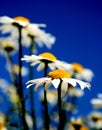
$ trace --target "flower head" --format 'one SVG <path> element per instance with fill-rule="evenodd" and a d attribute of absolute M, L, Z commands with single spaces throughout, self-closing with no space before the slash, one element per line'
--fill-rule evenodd
<path fill-rule="evenodd" d="M 90 88 L 90 84 L 86 82 L 81 81 L 73 78 L 70 78 L 69 73 L 63 70 L 54 70 L 48 73 L 48 77 L 40 78 L 28 81 L 27 84 L 27 88 L 35 84 L 36 84 L 35 90 L 36 90 L 42 85 L 45 83 L 45 90 L 46 90 L 50 87 L 51 83 L 55 88 L 58 88 L 60 83 L 61 83 L 61 88 L 65 90 L 67 90 L 68 86 L 68 84 L 72 85 L 73 87 L 77 86 L 77 83 L 80 85 L 81 89 L 88 88 Z"/>
<path fill-rule="evenodd" d="M 27 26 L 30 22 L 29 19 L 28 19 L 24 17 L 20 16 L 12 18 L 11 18 L 7 16 L 4 16 L 0 17 L 0 23 L 5 24 L 17 24 L 22 26 L 23 27 Z"/>
<path fill-rule="evenodd" d="M 73 118 L 69 124 L 69 129 L 72 130 L 89 130 L 89 128 L 83 124 L 83 123 L 82 119 L 78 118 L 77 120 L 74 119 Z"/>
<path fill-rule="evenodd" d="M 17 51 L 17 47 L 18 48 L 16 44 L 13 42 L 12 43 L 12 39 L 8 38 L 4 38 L 0 39 L 0 47 L 2 51 L 3 49 L 6 53 L 11 54 L 16 51 Z"/>
<path fill-rule="evenodd" d="M 16 16 L 18 17 L 11 18 L 7 16 L 4 16 L 0 17 L 0 23 L 2 23 L 2 27 L 1 25 L 0 30 L 3 31 L 1 32 L 5 34 L 6 33 L 11 33 L 11 36 L 13 39 L 18 38 L 18 33 L 16 32 L 18 32 L 17 28 L 20 28 L 18 27 L 22 28 L 22 44 L 26 46 L 29 46 L 31 43 L 31 38 L 33 38 L 34 42 L 35 42 L 40 46 L 42 46 L 44 43 L 48 48 L 52 48 L 51 47 L 54 43 L 56 39 L 56 38 L 49 33 L 47 33 L 43 30 L 39 28 L 42 27 L 47 27 L 45 26 L 47 25 L 43 24 L 30 23 L 30 20 L 26 18 L 21 16 Z"/>
<path fill-rule="evenodd" d="M 90 113 L 88 117 L 89 121 L 88 122 L 91 128 L 100 129 L 101 128 L 102 130 L 102 113 L 100 112 L 93 112 L 91 113 Z"/>
<path fill-rule="evenodd" d="M 72 76 L 74 76 L 74 77 L 79 79 L 89 81 L 87 82 L 91 81 L 94 75 L 94 74 L 90 69 L 84 68 L 81 64 L 77 63 L 72 63 Z"/>
<path fill-rule="evenodd" d="M 35 55 L 30 55 L 32 56 L 25 55 L 24 58 L 21 59 L 24 60 L 28 62 L 31 62 L 31 66 L 36 66 L 34 65 L 39 64 L 39 66 L 37 68 L 38 71 L 42 70 L 45 66 L 47 64 L 50 69 L 53 70 L 57 68 L 60 69 L 64 69 L 63 62 L 62 62 L 58 60 L 57 59 L 54 55 L 48 52 L 46 52 L 44 53 L 37 55 L 39 56 Z M 69 67 L 70 69 L 70 66 Z"/>

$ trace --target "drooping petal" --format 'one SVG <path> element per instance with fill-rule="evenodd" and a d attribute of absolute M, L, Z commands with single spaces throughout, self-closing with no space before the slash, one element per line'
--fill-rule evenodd
<path fill-rule="evenodd" d="M 75 79 L 78 84 L 80 85 L 81 89 L 87 88 L 90 89 L 91 87 L 90 83 L 81 81 L 82 80 L 77 80 Z"/>
<path fill-rule="evenodd" d="M 31 83 L 27 85 L 27 89 L 28 88 L 36 83 Z"/>
<path fill-rule="evenodd" d="M 52 64 L 48 64 L 48 65 L 51 70 L 55 70 L 56 68 L 56 67 L 55 63 L 50 63 Z"/>
<path fill-rule="evenodd" d="M 84 69 L 81 73 L 83 79 L 84 79 L 89 82 L 92 81 L 93 76 L 94 78 L 94 73 L 89 69 Z"/>
<path fill-rule="evenodd" d="M 76 80 L 75 80 L 71 78 L 64 78 L 62 79 L 65 83 L 66 82 L 70 84 L 74 87 L 76 86 Z"/>
<path fill-rule="evenodd" d="M 45 66 L 45 65 L 42 61 L 37 68 L 37 71 L 41 71 Z"/>
<path fill-rule="evenodd" d="M 53 84 L 55 88 L 59 88 L 58 87 L 60 83 L 60 79 L 54 79 L 52 80 L 52 84 Z"/>
<path fill-rule="evenodd" d="M 46 82 L 44 80 L 42 81 L 38 83 L 37 83 L 34 89 L 36 92 L 38 88 Z"/>
<path fill-rule="evenodd" d="M 4 24 L 8 23 L 12 23 L 14 20 L 11 18 L 7 16 L 1 16 L 0 19 L 0 23 L 4 23 Z"/>
<path fill-rule="evenodd" d="M 49 90 L 48 89 L 52 83 L 50 79 L 49 81 L 47 81 L 44 87 L 45 90 Z"/>
<path fill-rule="evenodd" d="M 67 92 L 68 88 L 68 83 L 64 82 L 62 82 L 61 86 L 61 90 L 64 90 L 62 91 Z"/>
<path fill-rule="evenodd" d="M 33 62 L 29 65 L 34 66 L 40 63 L 40 61 L 36 61 L 34 62 Z"/>

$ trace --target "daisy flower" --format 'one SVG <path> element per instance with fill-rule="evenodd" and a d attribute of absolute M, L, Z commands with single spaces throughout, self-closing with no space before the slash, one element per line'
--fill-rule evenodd
<path fill-rule="evenodd" d="M 45 84 L 45 90 L 47 90 L 50 86 L 51 84 L 57 89 L 61 82 L 61 88 L 63 88 L 67 90 L 68 86 L 68 84 L 70 84 L 74 87 L 77 86 L 77 83 L 80 85 L 81 89 L 87 88 L 90 89 L 90 87 L 91 87 L 89 83 L 81 81 L 82 80 L 73 79 L 75 78 L 70 78 L 70 74 L 67 72 L 63 70 L 54 70 L 50 72 L 49 72 L 47 77 L 40 78 L 28 81 L 26 84 L 27 84 L 27 88 L 28 88 L 33 85 L 36 84 L 35 88 L 33 89 L 37 90 L 41 85 Z"/>
<path fill-rule="evenodd" d="M 71 130 L 78 130 L 76 129 L 81 130 L 89 130 L 89 128 L 83 124 L 83 122 L 81 118 L 76 119 L 76 120 L 73 118 L 72 118 L 70 123 L 68 124 L 68 128 Z"/>
<path fill-rule="evenodd" d="M 39 28 L 42 27 L 47 27 L 45 26 L 47 25 L 43 24 L 30 23 L 29 19 L 28 19 L 24 17 L 20 16 L 13 18 L 11 18 L 7 16 L 1 16 L 0 18 L 0 22 L 2 25 L 0 28 L 0 30 L 3 31 L 1 32 L 5 34 L 6 33 L 10 33 L 11 31 L 11 35 L 13 38 L 14 39 L 20 36 L 19 35 L 18 33 L 17 35 L 17 27 L 20 28 L 18 27 L 22 28 L 22 44 L 28 46 L 30 45 L 30 38 L 33 38 L 34 40 L 34 42 L 38 43 L 38 45 L 42 46 L 44 43 L 48 48 L 52 48 L 51 47 L 54 43 L 56 39 L 56 38 L 49 33 L 47 33 L 43 30 Z"/>
<path fill-rule="evenodd" d="M 11 38 L 2 38 L 0 39 L 0 48 L 1 50 L 0 50 L 2 54 L 2 50 L 3 50 L 3 52 L 5 51 L 5 52 L 7 52 L 8 54 L 12 54 L 18 50 L 18 46 L 15 44 L 15 42 L 13 42 L 13 40 Z M 3 54 L 4 54 L 4 53 Z"/>
<path fill-rule="evenodd" d="M 102 108 L 102 94 L 100 93 L 99 93 L 97 98 L 95 98 L 91 99 L 91 103 L 95 109 L 99 109 Z"/>
<path fill-rule="evenodd" d="M 72 76 L 76 78 L 90 82 L 92 79 L 94 75 L 94 73 L 92 72 L 93 71 L 87 68 L 84 68 L 81 64 L 77 63 L 72 63 Z"/>
<path fill-rule="evenodd" d="M 70 78 L 70 73 L 67 72 L 63 70 L 54 70 L 50 72 L 49 72 L 47 77 L 41 78 L 36 79 L 28 81 L 26 84 L 27 84 L 27 88 L 35 84 L 36 84 L 35 88 L 33 89 L 37 90 L 40 86 L 44 84 L 44 91 L 45 93 L 47 89 L 52 85 L 59 91 L 57 91 L 58 93 L 58 100 L 59 116 L 59 124 L 58 128 L 62 127 L 61 128 L 61 130 L 63 126 L 62 125 L 61 119 L 62 117 L 61 102 L 61 89 L 63 89 L 67 91 L 68 87 L 68 84 L 72 85 L 73 87 L 77 86 L 77 83 L 80 85 L 81 89 L 88 88 L 90 88 L 90 84 L 76 79 Z M 47 101 L 45 105 L 47 106 Z M 46 111 L 48 109 L 47 107 Z M 48 118 L 47 119 L 48 121 Z"/>
<path fill-rule="evenodd" d="M 21 59 L 24 60 L 28 62 L 31 62 L 31 66 L 34 66 L 38 64 L 40 65 L 37 67 L 37 71 L 41 71 L 46 65 L 47 64 L 50 69 L 53 70 L 57 68 L 60 69 L 64 69 L 64 68 L 63 64 L 64 66 L 63 62 L 62 62 L 58 60 L 57 59 L 54 55 L 48 52 L 44 52 L 46 53 L 42 53 L 37 56 L 38 55 L 30 55 L 32 56 L 25 55 L 24 58 Z M 70 70 L 71 65 L 67 66 L 69 67 Z"/>
<path fill-rule="evenodd" d="M 102 113 L 100 112 L 93 112 L 89 114 L 88 119 L 89 121 L 88 122 L 90 127 L 94 129 L 102 129 Z"/>

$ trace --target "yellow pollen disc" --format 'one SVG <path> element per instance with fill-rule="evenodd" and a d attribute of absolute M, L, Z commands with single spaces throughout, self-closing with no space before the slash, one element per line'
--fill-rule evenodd
<path fill-rule="evenodd" d="M 61 79 L 59 78 L 70 78 L 70 73 L 67 72 L 63 70 L 54 70 L 48 73 L 48 77 L 54 78 L 58 79 L 57 78 Z"/>
<path fill-rule="evenodd" d="M 10 42 L 5 40 L 5 41 L 2 42 L 2 47 L 4 48 L 8 47 L 15 48 L 14 43 Z"/>
<path fill-rule="evenodd" d="M 75 63 L 72 64 L 74 70 L 79 72 L 83 71 L 84 68 L 81 64 Z"/>
<path fill-rule="evenodd" d="M 90 129 L 86 126 L 82 126 L 80 130 L 88 130 Z"/>
<path fill-rule="evenodd" d="M 26 18 L 21 16 L 16 17 L 12 18 L 16 21 L 21 21 L 26 23 L 30 23 L 29 19 Z"/>
<path fill-rule="evenodd" d="M 41 56 L 45 58 L 48 58 L 50 60 L 57 60 L 57 58 L 52 54 L 48 52 L 43 53 L 38 55 Z"/>

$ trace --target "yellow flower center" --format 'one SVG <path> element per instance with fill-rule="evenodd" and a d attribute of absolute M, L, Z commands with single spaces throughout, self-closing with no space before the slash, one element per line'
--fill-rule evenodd
<path fill-rule="evenodd" d="M 80 72 L 83 71 L 84 68 L 81 64 L 75 63 L 72 64 L 74 71 Z"/>
<path fill-rule="evenodd" d="M 57 78 L 70 78 L 70 73 L 67 72 L 63 70 L 54 70 L 48 73 L 48 77 L 59 79 Z"/>
<path fill-rule="evenodd" d="M 26 18 L 21 16 L 17 16 L 19 17 L 15 17 L 13 18 L 14 20 L 19 22 L 20 21 L 27 23 L 30 23 L 29 19 Z"/>
<path fill-rule="evenodd" d="M 2 42 L 1 46 L 5 51 L 9 52 L 13 52 L 11 51 L 16 50 L 16 48 L 14 44 L 15 43 L 13 43 L 9 41 L 5 40 L 3 41 Z"/>
<path fill-rule="evenodd" d="M 89 128 L 88 127 L 83 125 L 81 128 L 81 130 L 89 130 Z"/>
<path fill-rule="evenodd" d="M 41 56 L 50 60 L 57 60 L 57 58 L 52 54 L 48 52 L 43 53 L 38 55 Z"/>

